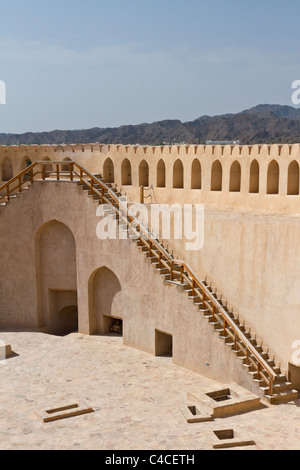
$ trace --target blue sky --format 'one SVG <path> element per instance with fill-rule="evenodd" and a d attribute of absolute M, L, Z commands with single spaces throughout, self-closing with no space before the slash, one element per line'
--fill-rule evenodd
<path fill-rule="evenodd" d="M 97 127 L 108 127 L 167 119 L 192 120 L 204 114 L 211 115 L 240 111 L 260 103 L 275 103 L 291 105 L 291 82 L 300 79 L 299 0 L 253 0 L 249 2 L 242 0 L 127 0 L 21 0 L 0 0 L 0 79 L 7 83 L 7 105 L 0 105 L 0 132 L 18 132 Z"/>

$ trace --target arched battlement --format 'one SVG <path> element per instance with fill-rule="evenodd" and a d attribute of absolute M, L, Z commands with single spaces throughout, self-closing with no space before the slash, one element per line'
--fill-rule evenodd
<path fill-rule="evenodd" d="M 288 197 L 297 191 L 296 183 L 287 183 L 292 179 L 297 179 L 296 163 L 292 172 L 290 165 L 295 160 L 300 166 L 300 144 L 250 145 L 169 145 L 151 146 L 111 144 L 89 144 L 0 146 L 0 166 L 7 157 L 11 162 L 13 175 L 17 174 L 26 167 L 26 162 L 49 161 L 49 169 L 52 161 L 74 160 L 95 174 L 101 174 L 119 188 L 126 186 L 126 194 L 132 200 L 139 200 L 139 185 L 141 181 L 152 187 L 152 201 L 167 203 L 177 203 L 177 189 L 182 189 L 180 203 L 205 203 L 239 205 L 250 210 L 254 207 L 265 209 L 269 207 L 274 212 L 283 210 L 295 212 L 300 210 L 300 199 Z M 240 163 L 240 190 L 232 191 L 231 178 L 232 163 L 236 161 Z M 280 169 L 275 188 L 270 189 L 270 182 L 272 171 L 268 168 L 273 159 L 277 162 Z M 218 160 L 221 166 L 217 180 L 222 172 L 222 183 L 216 184 L 216 172 L 212 170 L 213 163 Z M 148 166 L 147 179 L 140 178 L 139 167 L 144 160 Z M 268 193 L 276 197 L 270 206 L 262 200 Z M 130 162 L 125 173 L 123 163 L 126 158 Z M 282 198 L 293 200 L 293 204 L 281 202 Z M 239 193 L 232 198 L 227 199 L 227 195 L 233 192 Z M 201 167 L 201 184 L 194 182 L 200 179 L 194 173 L 200 174 Z M 7 177 L 1 171 L 0 177 L 4 183 Z M 199 168 L 194 162 L 196 157 L 199 161 Z M 256 203 L 253 202 L 253 194 L 256 194 Z M 252 166 L 253 161 L 257 162 Z"/>

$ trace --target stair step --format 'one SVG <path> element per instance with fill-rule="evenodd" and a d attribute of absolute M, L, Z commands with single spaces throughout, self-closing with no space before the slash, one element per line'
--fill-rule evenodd
<path fill-rule="evenodd" d="M 285 392 L 289 391 L 293 389 L 293 387 L 292 383 L 288 382 L 284 382 L 286 383 L 276 384 L 274 384 L 273 387 L 273 394 L 276 394 Z M 267 394 L 269 390 L 269 387 L 260 387 L 261 390 L 265 393 Z"/>
<path fill-rule="evenodd" d="M 220 320 L 221 316 L 216 312 L 214 316 L 209 308 L 203 306 L 203 302 L 201 296 L 195 293 L 187 282 L 180 283 L 180 277 L 182 273 L 182 266 L 179 264 L 173 264 L 172 281 L 170 271 L 164 266 L 160 265 L 158 257 L 154 255 L 160 251 L 154 247 L 150 253 L 149 249 L 142 244 L 138 244 L 141 250 L 151 262 L 159 273 L 163 278 L 165 283 L 181 287 L 188 294 L 188 298 L 193 300 L 194 305 L 198 307 L 200 313 L 207 317 L 209 324 L 213 325 L 214 329 L 225 342 L 225 345 L 231 348 L 242 362 L 242 367 L 245 368 L 252 377 L 254 382 L 265 394 L 267 399 L 277 403 L 297 398 L 299 393 L 292 390 L 292 384 L 286 380 L 286 377 L 280 373 L 280 369 L 263 349 L 252 336 L 251 332 L 246 330 L 245 326 L 241 325 L 240 321 L 228 308 L 219 297 L 216 290 L 212 286 L 208 286 L 207 280 L 202 281 L 212 295 L 224 309 L 233 322 L 243 333 L 256 350 L 267 362 L 277 375 L 274 384 L 274 393 L 272 397 L 268 397 L 269 388 L 265 386 L 264 380 L 259 378 L 257 372 L 252 364 L 246 364 L 247 358 L 237 344 L 237 349 L 234 348 L 236 344 L 229 333 L 224 335 L 224 328 Z M 123 202 L 127 202 L 127 198 L 121 195 L 119 191 L 109 183 L 107 186 Z M 110 204 L 106 202 L 105 209 L 112 217 L 116 219 L 117 215 Z M 137 234 L 130 234 L 129 237 L 133 242 L 139 242 L 140 238 Z M 118 221 L 120 228 L 126 231 L 130 228 L 126 223 Z M 110 193 L 106 190 L 104 194 L 107 200 L 112 202 L 113 198 Z M 212 305 L 213 301 L 209 299 L 205 299 L 205 305 Z M 97 194 L 92 194 L 93 198 L 98 201 L 101 199 Z M 82 190 L 91 191 L 88 186 L 84 185 Z M 101 189 L 101 185 L 96 184 L 95 189 Z M 228 325 L 227 330 L 233 332 L 232 328 Z M 170 267 L 172 262 L 164 260 Z M 251 353 L 248 358 L 252 358 Z"/>
<path fill-rule="evenodd" d="M 177 281 L 166 280 L 163 282 L 170 284 L 171 284 L 182 287 L 185 285 L 183 284 L 181 284 L 181 283 Z"/>
<path fill-rule="evenodd" d="M 291 390 L 286 392 L 274 394 L 271 396 L 266 394 L 264 398 L 271 404 L 274 404 L 287 403 L 291 401 L 298 400 L 299 398 L 299 392 L 295 390 Z"/>

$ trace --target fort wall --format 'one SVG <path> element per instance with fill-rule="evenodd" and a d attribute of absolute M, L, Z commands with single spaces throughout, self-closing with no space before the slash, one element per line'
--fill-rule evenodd
<path fill-rule="evenodd" d="M 66 311 L 69 315 L 78 307 L 78 330 L 84 334 L 105 334 L 106 322 L 111 318 L 123 320 L 123 336 L 125 344 L 159 356 L 157 332 L 173 336 L 173 361 L 177 364 L 224 382 L 236 382 L 257 393 L 257 388 L 248 373 L 241 366 L 240 361 L 230 348 L 226 348 L 207 320 L 192 303 L 179 287 L 165 284 L 161 276 L 130 240 L 99 240 L 96 235 L 96 229 L 99 219 L 96 214 L 97 205 L 75 182 L 36 182 L 26 193 L 11 204 L 0 209 L 0 233 L 1 265 L 6 267 L 0 271 L 0 329 L 30 329 L 59 335 L 64 324 L 62 316 Z M 99 296 L 99 288 L 105 295 Z"/>
<path fill-rule="evenodd" d="M 28 159 L 32 162 L 48 159 L 49 163 L 63 160 L 76 161 L 95 174 L 101 174 L 115 185 L 133 201 L 139 200 L 139 188 L 141 184 L 152 189 L 145 191 L 148 203 L 199 203 L 205 205 L 205 244 L 200 252 L 186 251 L 182 241 L 173 239 L 166 241 L 178 257 L 187 261 L 202 278 L 206 276 L 221 292 L 235 310 L 258 334 L 282 362 L 283 368 L 287 369 L 293 353 L 292 344 L 298 339 L 300 328 L 299 309 L 300 305 L 299 268 L 297 261 L 299 257 L 300 221 L 299 171 L 300 159 L 300 145 L 224 146 L 174 146 L 154 147 L 101 145 L 95 144 L 94 145 L 38 146 L 0 147 L 0 161 L 1 175 L 16 174 L 24 168 Z M 7 228 L 6 245 L 11 237 L 16 237 L 13 227 Z M 28 217 L 31 222 L 35 210 L 28 208 Z M 70 210 L 77 210 L 75 201 Z"/>
<path fill-rule="evenodd" d="M 75 160 L 93 173 L 105 175 L 132 200 L 139 199 L 139 186 L 152 187 L 147 193 L 150 202 L 167 203 L 203 203 L 229 206 L 254 211 L 290 214 L 300 214 L 299 181 L 300 145 L 224 146 L 174 146 L 152 147 L 87 144 L 81 144 L 60 146 L 0 146 L 0 180 L 5 181 L 26 167 L 26 161 L 47 160 L 51 161 L 64 160 Z"/>

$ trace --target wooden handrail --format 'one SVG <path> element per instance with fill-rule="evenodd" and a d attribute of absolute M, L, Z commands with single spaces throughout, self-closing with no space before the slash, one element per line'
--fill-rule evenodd
<path fill-rule="evenodd" d="M 45 180 L 45 166 L 53 165 L 56 171 L 47 171 L 48 175 L 55 174 L 58 181 L 61 173 L 69 177 L 71 182 L 74 180 L 74 176 L 78 177 L 79 181 L 87 185 L 90 189 L 90 191 L 100 196 L 102 203 L 107 202 L 129 227 L 140 239 L 140 243 L 149 249 L 150 255 L 154 255 L 157 259 L 160 267 L 164 266 L 171 274 L 171 281 L 175 272 L 173 268 L 174 264 L 181 267 L 180 272 L 176 271 L 180 276 L 180 282 L 182 285 L 184 279 L 191 285 L 194 296 L 195 291 L 200 289 L 203 305 L 208 305 L 210 301 L 212 305 L 213 316 L 220 314 L 224 321 L 224 331 L 228 331 L 228 326 L 233 330 L 236 344 L 237 340 L 242 343 L 257 361 L 258 369 L 258 377 L 262 367 L 269 375 L 269 394 L 272 395 L 273 382 L 277 375 L 267 363 L 230 317 L 223 307 L 207 287 L 198 277 L 188 264 L 180 260 L 175 260 L 143 224 L 131 213 L 126 204 L 103 182 L 77 162 L 73 161 L 37 161 L 32 164 L 23 170 L 17 175 L 0 187 L 0 192 L 5 191 L 4 195 L 0 196 L 0 200 L 4 198 L 10 199 L 11 192 L 17 189 L 21 190 L 23 185 L 29 182 L 33 183 L 37 175 L 42 174 L 42 179 Z M 69 171 L 62 172 L 59 167 L 69 165 Z M 17 188 L 10 190 L 11 184 L 18 182 Z M 34 168 L 41 166 L 40 171 L 34 172 Z M 28 174 L 30 175 L 22 182 L 22 177 Z M 101 191 L 97 190 L 97 185 L 101 187 Z M 104 194 L 108 194 L 111 200 Z M 79 169 L 79 174 L 75 169 Z M 264 379 L 266 377 L 261 373 Z"/>
<path fill-rule="evenodd" d="M 201 280 L 197 276 L 188 264 L 183 261 L 174 259 L 171 263 L 175 263 L 178 265 L 183 266 L 184 270 L 190 275 L 192 279 L 211 302 L 217 310 L 221 315 L 226 323 L 231 327 L 234 332 L 242 342 L 255 358 L 258 363 L 264 368 L 272 379 L 275 379 L 277 375 L 267 363 L 261 356 L 250 342 L 243 333 L 232 320 L 228 314 L 223 307 Z"/>

